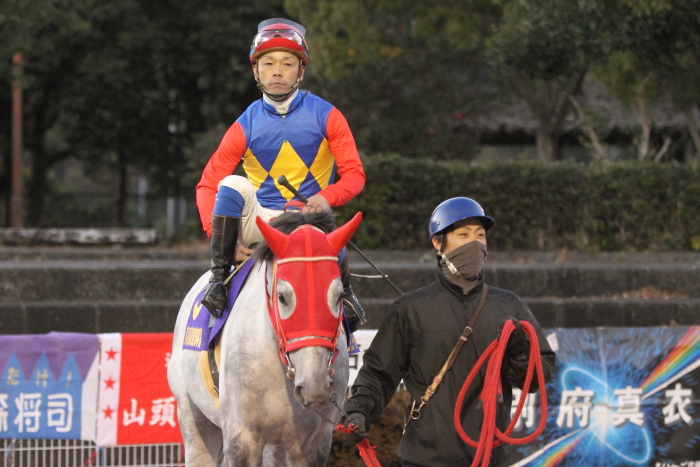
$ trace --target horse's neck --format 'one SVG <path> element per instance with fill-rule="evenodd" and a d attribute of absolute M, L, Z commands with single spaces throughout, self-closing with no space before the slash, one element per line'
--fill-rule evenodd
<path fill-rule="evenodd" d="M 239 364 L 241 368 L 249 367 L 253 361 L 256 368 L 264 373 L 277 373 L 281 375 L 280 362 L 277 352 L 277 342 L 273 326 L 269 316 L 266 285 L 266 263 L 260 263 L 253 266 L 245 283 L 233 307 L 222 336 L 222 358 L 228 358 L 235 369 Z M 264 385 L 257 387 L 254 381 L 246 380 L 248 384 L 254 385 L 261 395 L 269 389 Z M 281 376 L 277 379 L 281 381 L 285 378 Z"/>
<path fill-rule="evenodd" d="M 234 321 L 255 331 L 257 335 L 263 332 L 271 332 L 272 326 L 269 318 L 266 273 L 267 267 L 265 262 L 260 262 L 253 266 L 245 283 L 241 290 L 232 310 L 231 317 Z"/>

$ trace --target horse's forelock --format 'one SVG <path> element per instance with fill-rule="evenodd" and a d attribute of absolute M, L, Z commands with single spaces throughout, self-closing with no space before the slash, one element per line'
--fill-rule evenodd
<path fill-rule="evenodd" d="M 330 232 L 336 229 L 335 216 L 332 212 L 322 212 L 303 214 L 299 211 L 290 211 L 282 214 L 273 220 L 270 225 L 283 233 L 287 234 L 291 233 L 301 226 L 308 224 L 320 229 L 326 233 Z M 266 261 L 273 259 L 274 255 L 264 240 L 255 247 L 254 255 L 254 259 Z"/>

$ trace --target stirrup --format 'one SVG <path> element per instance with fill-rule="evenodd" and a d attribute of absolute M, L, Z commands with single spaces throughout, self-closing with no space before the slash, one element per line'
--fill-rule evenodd
<path fill-rule="evenodd" d="M 367 323 L 366 313 L 360 304 L 351 287 L 349 285 L 343 292 L 343 306 L 350 328 L 350 332 L 354 332 L 361 326 Z"/>

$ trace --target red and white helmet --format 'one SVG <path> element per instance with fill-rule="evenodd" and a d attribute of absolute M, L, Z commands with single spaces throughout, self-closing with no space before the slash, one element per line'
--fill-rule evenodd
<path fill-rule="evenodd" d="M 305 28 L 297 23 L 286 19 L 278 18 L 273 18 L 261 22 L 258 26 L 258 32 L 251 43 L 250 58 L 252 64 L 261 56 L 267 53 L 275 51 L 285 51 L 293 54 L 300 58 L 304 65 L 308 64 L 309 58 L 308 49 L 305 38 Z"/>

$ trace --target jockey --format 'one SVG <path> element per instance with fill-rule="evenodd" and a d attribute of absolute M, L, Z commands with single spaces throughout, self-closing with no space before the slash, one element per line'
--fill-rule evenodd
<path fill-rule="evenodd" d="M 308 201 L 302 212 L 330 211 L 332 207 L 341 206 L 360 193 L 365 183 L 365 175 L 350 127 L 341 112 L 331 104 L 309 92 L 300 90 L 309 56 L 304 27 L 288 19 L 273 18 L 260 23 L 251 46 L 250 59 L 254 78 L 263 95 L 261 99 L 253 102 L 228 130 L 204 169 L 196 190 L 197 204 L 204 230 L 211 239 L 211 277 L 209 286 L 202 302 L 214 316 L 219 316 L 227 301 L 227 290 L 223 283 L 235 262 L 240 262 L 250 255 L 252 246 L 263 238 L 254 221 L 258 215 L 267 222 L 279 215 L 294 196 L 287 188 L 276 183 L 279 175 L 285 175 L 289 181 Z M 346 252 L 344 248 L 339 262 L 344 288 L 344 308 L 352 331 L 365 321 L 365 315 L 350 286 Z M 241 162 L 245 176 L 231 175 Z"/>

